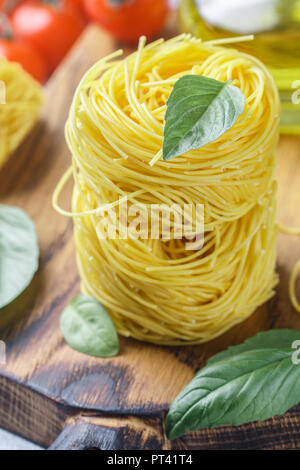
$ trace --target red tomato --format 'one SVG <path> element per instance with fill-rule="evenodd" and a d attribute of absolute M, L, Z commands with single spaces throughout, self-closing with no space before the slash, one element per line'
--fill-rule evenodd
<path fill-rule="evenodd" d="M 159 32 L 162 28 L 166 19 L 168 11 L 168 0 L 84 0 L 84 4 L 88 15 L 91 19 L 99 23 L 101 26 L 109 31 L 119 40 L 127 42 L 136 42 L 141 35 L 151 37 Z"/>
<path fill-rule="evenodd" d="M 63 0 L 58 3 L 46 3 L 36 0 L 27 0 L 18 6 L 13 12 L 11 18 L 14 34 L 34 47 L 46 60 L 49 68 L 51 72 L 55 69 L 83 30 L 85 25 L 83 20 L 75 10 L 66 6 Z"/>
<path fill-rule="evenodd" d="M 30 74 L 37 80 L 44 84 L 47 77 L 47 69 L 46 65 L 40 55 L 35 51 L 28 45 L 15 40 L 7 39 L 0 38 L 0 55 L 10 61 L 17 62 Z"/>
<path fill-rule="evenodd" d="M 86 17 L 83 2 L 83 0 L 64 0 L 64 3 L 67 8 L 71 9 L 81 16 L 81 17 L 85 19 Z"/>

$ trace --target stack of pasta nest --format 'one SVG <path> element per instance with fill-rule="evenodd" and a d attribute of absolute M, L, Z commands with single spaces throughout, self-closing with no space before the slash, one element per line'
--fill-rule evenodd
<path fill-rule="evenodd" d="M 277 226 L 275 220 L 276 213 L 275 150 L 278 139 L 279 117 L 279 101 L 277 89 L 269 72 L 256 58 L 210 41 L 205 43 L 185 35 L 166 41 L 160 40 L 145 46 L 143 40 L 135 53 L 124 59 L 117 53 L 98 62 L 83 78 L 75 94 L 66 128 L 67 142 L 72 153 L 74 178 L 73 211 L 78 262 L 84 291 L 92 295 L 107 307 L 120 334 L 159 344 L 191 344 L 205 342 L 221 334 L 250 315 L 273 295 L 277 279 L 275 271 Z M 176 80 L 186 74 L 197 74 L 223 81 L 232 79 L 232 84 L 240 88 L 245 98 L 245 111 L 233 127 L 215 141 L 168 161 L 161 159 L 166 103 Z M 152 204 L 204 204 L 204 243 L 200 249 L 187 250 L 185 238 L 165 240 L 161 232 L 158 239 L 144 238 L 104 238 L 99 231 L 99 207 L 116 208 L 126 198 L 128 205 L 142 204 L 148 207 Z"/>

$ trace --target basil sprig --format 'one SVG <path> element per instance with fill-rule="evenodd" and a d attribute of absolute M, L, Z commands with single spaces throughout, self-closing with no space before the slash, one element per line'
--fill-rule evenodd
<path fill-rule="evenodd" d="M 0 204 L 0 308 L 2 308 L 18 297 L 28 286 L 38 268 L 39 251 L 35 226 L 30 217 L 22 210 L 16 207 Z"/>
<path fill-rule="evenodd" d="M 196 75 L 185 75 L 176 81 L 167 102 L 167 110 L 165 116 L 164 138 L 163 145 L 163 159 L 168 160 L 185 153 L 193 149 L 197 149 L 217 139 L 233 126 L 244 110 L 245 100 L 243 95 L 240 89 L 229 84 L 233 81 L 222 82 L 208 77 Z"/>
<path fill-rule="evenodd" d="M 286 329 L 263 332 L 239 345 L 232 347 L 225 351 L 214 356 L 208 361 L 208 365 L 200 370 L 193 379 L 175 399 L 171 404 L 166 420 L 166 433 L 169 439 L 174 439 L 191 430 L 199 430 L 207 427 L 212 428 L 222 425 L 240 425 L 244 423 L 255 421 L 262 421 L 274 416 L 285 412 L 290 408 L 300 402 L 300 343 L 300 331 Z M 298 351 L 293 348 L 298 347 Z"/>
<path fill-rule="evenodd" d="M 64 310 L 60 319 L 60 328 L 65 339 L 70 346 L 74 349 L 85 354 L 98 357 L 109 357 L 114 356 L 118 353 L 119 347 L 118 336 L 112 320 L 104 306 L 91 296 L 87 295 L 79 295 L 74 298 Z"/>

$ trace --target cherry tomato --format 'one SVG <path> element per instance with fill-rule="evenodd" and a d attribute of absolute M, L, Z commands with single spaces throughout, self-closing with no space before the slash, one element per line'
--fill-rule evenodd
<path fill-rule="evenodd" d="M 78 14 L 83 18 L 85 19 L 86 17 L 85 11 L 83 3 L 83 0 L 64 0 L 64 5 L 67 6 L 65 7 L 74 11 Z"/>
<path fill-rule="evenodd" d="M 151 37 L 157 34 L 162 28 L 166 19 L 168 11 L 168 0 L 84 0 L 84 4 L 89 17 L 113 34 L 119 40 L 127 42 L 136 42 L 141 35 Z"/>
<path fill-rule="evenodd" d="M 56 0 L 52 3 L 35 0 L 25 0 L 12 13 L 11 20 L 14 33 L 17 37 L 28 43 L 38 51 L 46 60 L 49 68 L 51 72 L 55 69 L 83 30 L 85 25 L 84 21 L 74 9 L 67 6 L 63 0 Z"/>
<path fill-rule="evenodd" d="M 44 84 L 47 77 L 47 69 L 46 65 L 43 60 L 37 52 L 33 50 L 30 46 L 21 42 L 9 39 L 0 38 L 0 55 L 10 61 L 17 62 L 30 74 L 37 80 Z"/>

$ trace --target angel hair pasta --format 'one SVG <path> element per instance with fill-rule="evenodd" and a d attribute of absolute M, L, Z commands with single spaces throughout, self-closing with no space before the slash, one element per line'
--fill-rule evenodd
<path fill-rule="evenodd" d="M 40 111 L 42 103 L 42 88 L 29 74 L 22 69 L 20 65 L 4 60 L 6 59 L 0 58 L 0 169 L 12 152 L 16 149 L 35 123 Z"/>
<path fill-rule="evenodd" d="M 272 297 L 277 280 L 275 271 L 277 227 L 275 219 L 276 213 L 275 151 L 279 133 L 279 97 L 273 78 L 260 61 L 235 49 L 183 35 L 165 42 L 160 40 L 146 46 L 142 38 L 137 52 L 122 60 L 116 53 L 100 61 L 85 74 L 76 91 L 66 126 L 66 139 L 72 154 L 74 179 L 73 212 L 59 211 L 74 217 L 76 247 L 83 291 L 95 297 L 108 309 L 120 334 L 159 344 L 194 344 L 211 340 L 251 315 L 257 307 Z M 187 74 L 197 74 L 223 81 L 232 79 L 232 84 L 240 88 L 245 98 L 244 111 L 233 127 L 215 141 L 168 161 L 161 159 L 166 103 L 176 80 Z M 158 238 L 105 238 L 99 228 L 99 207 L 116 208 L 126 198 L 128 205 L 141 204 L 147 207 L 152 204 L 204 204 L 204 244 L 199 249 L 186 250 L 186 239 L 165 239 L 161 231 Z M 57 207 L 57 198 L 70 172 L 60 182 L 54 196 L 54 203 Z"/>

